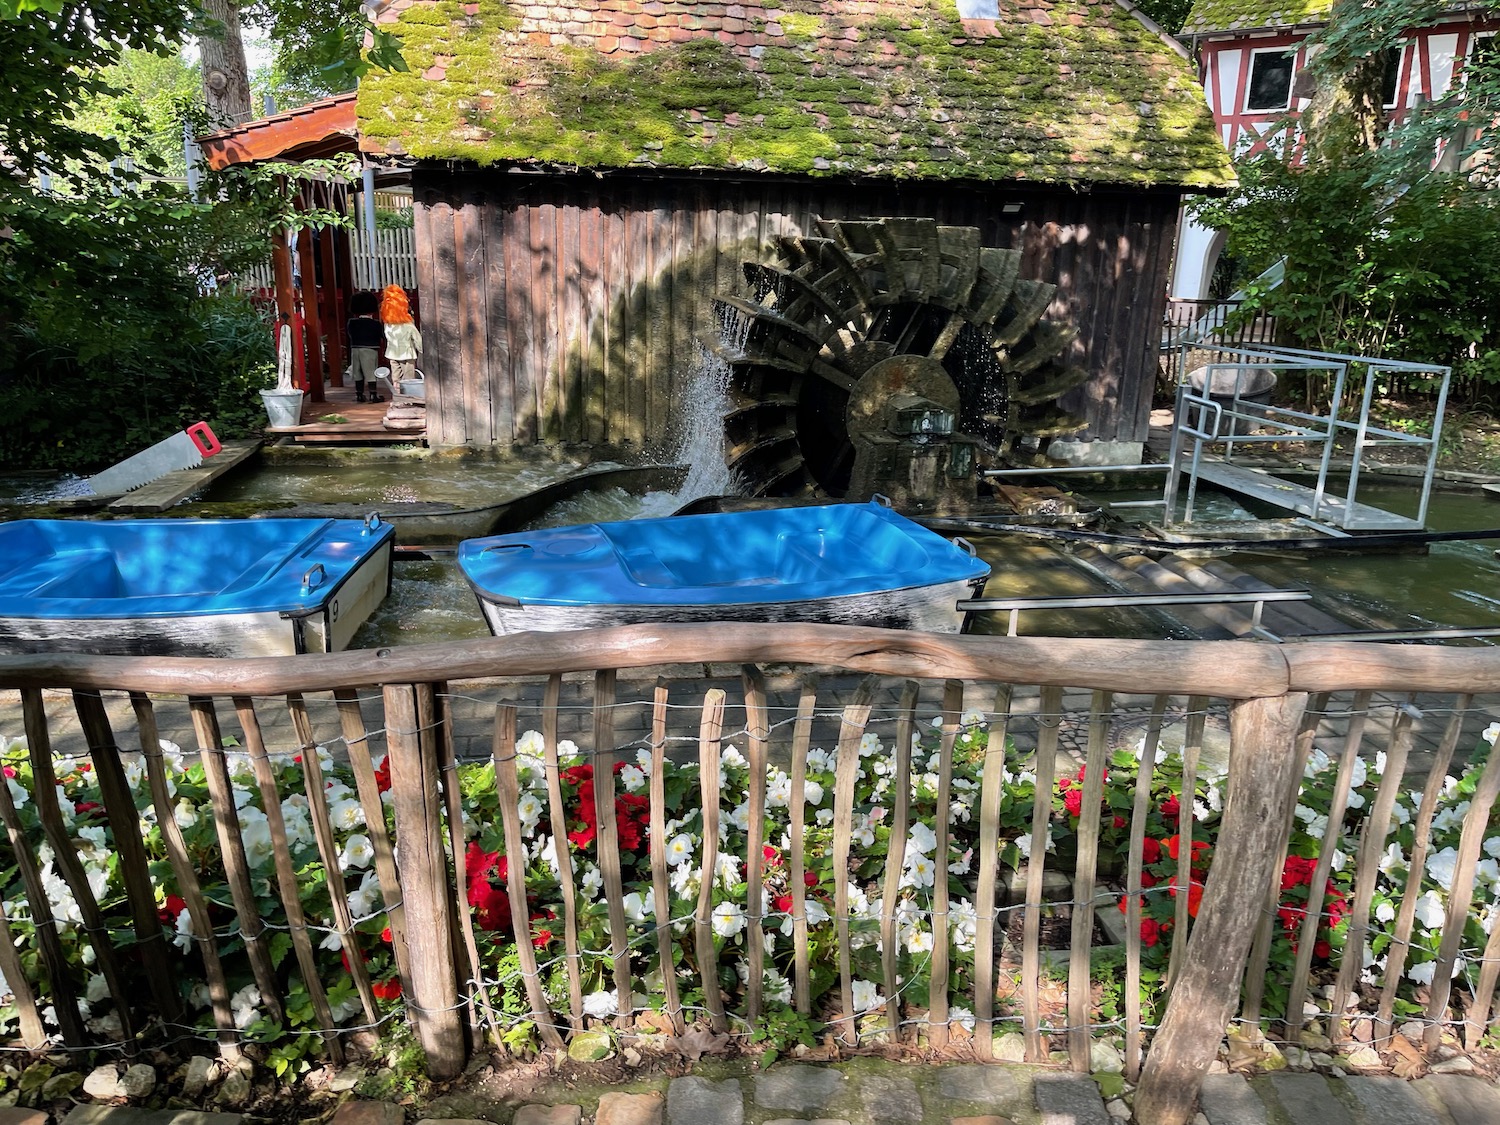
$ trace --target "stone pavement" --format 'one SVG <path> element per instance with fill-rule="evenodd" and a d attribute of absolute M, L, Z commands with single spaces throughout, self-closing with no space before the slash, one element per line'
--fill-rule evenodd
<path fill-rule="evenodd" d="M 687 1077 L 573 1065 L 546 1075 L 523 1096 L 510 1091 L 487 1095 L 481 1081 L 406 1109 L 391 1099 L 361 1100 L 362 1068 L 348 1067 L 321 1094 L 338 1108 L 308 1109 L 330 1125 L 643 1125 L 1114 1125 L 1131 1120 L 1133 1091 L 1117 1072 L 1082 1075 L 1050 1067 L 1005 1063 L 913 1064 L 864 1056 L 829 1065 L 785 1061 L 763 1071 L 754 1062 L 703 1059 Z M 1500 1092 L 1490 1080 L 1470 1074 L 1436 1073 L 1414 1080 L 1286 1070 L 1246 1078 L 1216 1063 L 1206 1080 L 1195 1125 L 1500 1125 Z M 179 1098 L 120 1098 L 85 1103 L 55 1113 L 56 1125 L 243 1125 L 256 1120 L 236 1112 L 202 1112 Z M 54 1116 L 43 1109 L 0 1107 L 0 1125 L 53 1125 Z"/>
<path fill-rule="evenodd" d="M 799 1122 L 821 1125 L 1109 1125 L 1130 1120 L 1132 1091 L 1115 1075 L 1084 1076 L 1061 1070 L 1013 1064 L 917 1065 L 858 1057 L 833 1066 L 782 1063 L 766 1071 L 723 1065 L 687 1077 L 638 1081 L 588 1097 L 561 1087 L 549 1101 L 532 1101 L 513 1110 L 509 1125 L 790 1125 Z M 1224 1071 L 1207 1076 L 1197 1125 L 1500 1125 L 1500 1091 L 1487 1079 L 1439 1073 L 1410 1082 L 1391 1077 L 1330 1077 L 1317 1073 L 1287 1071 L 1249 1078 Z M 420 1125 L 441 1125 L 443 1118 L 427 1117 Z M 487 1119 L 505 1125 L 503 1113 L 491 1113 Z M 335 1116 L 331 1125 L 361 1125 Z"/>

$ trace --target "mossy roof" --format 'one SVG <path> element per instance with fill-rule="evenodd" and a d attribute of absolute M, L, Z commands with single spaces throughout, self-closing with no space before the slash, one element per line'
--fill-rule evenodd
<path fill-rule="evenodd" d="M 716 169 L 814 175 L 1216 188 L 1232 183 L 1233 172 L 1191 65 L 1173 45 L 1115 0 L 1000 0 L 992 19 L 962 19 L 953 0 L 584 0 L 566 5 L 516 0 L 390 0 L 376 17 L 402 38 L 408 73 L 374 72 L 362 81 L 357 102 L 362 148 L 370 152 L 426 160 L 593 168 Z"/>
<path fill-rule="evenodd" d="M 1272 28 L 1289 28 L 1294 26 L 1326 23 L 1335 0 L 1195 0 L 1184 23 L 1181 34 L 1188 35 L 1240 30 Z M 1487 10 L 1491 4 L 1458 1 L 1446 7 L 1452 13 Z"/>

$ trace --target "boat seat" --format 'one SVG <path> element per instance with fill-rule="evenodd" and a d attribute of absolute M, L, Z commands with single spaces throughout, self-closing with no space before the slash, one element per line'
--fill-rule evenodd
<path fill-rule="evenodd" d="M 115 598 L 123 595 L 121 578 L 112 553 L 105 549 L 60 552 L 27 568 L 18 574 L 8 576 L 4 592 L 51 598 Z"/>
<path fill-rule="evenodd" d="M 780 541 L 775 574 L 778 580 L 787 583 L 798 583 L 831 577 L 827 561 L 799 544 L 785 538 Z"/>
<path fill-rule="evenodd" d="M 654 552 L 646 548 L 640 547 L 621 548 L 617 544 L 616 549 L 621 562 L 632 581 L 642 586 L 663 587 L 677 587 L 682 585 L 682 579 L 666 566 Z"/>

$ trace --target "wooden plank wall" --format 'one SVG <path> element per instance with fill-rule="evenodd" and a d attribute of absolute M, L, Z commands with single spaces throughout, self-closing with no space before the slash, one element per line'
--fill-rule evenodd
<path fill-rule="evenodd" d="M 814 219 L 919 215 L 980 228 L 985 244 L 1024 249 L 1024 274 L 1060 286 L 1051 314 L 1078 327 L 1072 357 L 1093 375 L 1063 403 L 1088 421 L 1087 438 L 1140 442 L 1146 435 L 1178 206 L 1176 192 L 956 186 L 646 177 L 525 176 L 503 172 L 457 172 L 419 167 L 414 173 L 419 286 L 432 316 L 423 322 L 430 441 L 435 445 L 514 446 L 557 444 L 621 451 L 666 445 L 675 401 L 684 393 L 699 357 L 698 341 L 716 330 L 711 300 L 717 292 L 746 293 L 740 264 L 747 258 L 769 258 L 774 237 L 814 229 Z"/>

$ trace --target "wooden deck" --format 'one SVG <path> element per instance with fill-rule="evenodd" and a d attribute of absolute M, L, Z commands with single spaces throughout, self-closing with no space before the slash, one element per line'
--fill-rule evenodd
<path fill-rule="evenodd" d="M 1199 465 L 1198 474 L 1201 480 L 1238 495 L 1285 509 L 1347 531 L 1362 532 L 1423 531 L 1423 526 L 1415 520 L 1369 505 L 1356 502 L 1346 519 L 1343 500 L 1325 495 L 1321 504 L 1314 508 L 1315 489 L 1273 476 L 1268 473 L 1205 458 Z"/>
<path fill-rule="evenodd" d="M 337 387 L 328 384 L 325 388 L 325 402 L 318 403 L 305 398 L 302 411 L 303 424 L 292 427 L 267 427 L 265 433 L 270 440 L 289 438 L 295 443 L 425 444 L 426 429 L 411 431 L 387 430 L 382 424 L 390 401 L 357 403 L 353 386 Z M 346 420 L 341 422 L 324 421 L 329 415 L 336 415 Z"/>
<path fill-rule="evenodd" d="M 120 514 L 157 513 L 165 511 L 240 465 L 253 456 L 264 443 L 259 439 L 224 441 L 222 451 L 207 459 L 198 467 L 172 471 L 108 504 L 108 512 Z"/>

